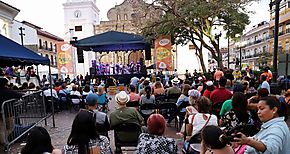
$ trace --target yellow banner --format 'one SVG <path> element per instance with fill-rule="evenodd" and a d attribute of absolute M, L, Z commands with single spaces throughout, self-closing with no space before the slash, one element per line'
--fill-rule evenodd
<path fill-rule="evenodd" d="M 169 36 L 159 36 L 155 41 L 155 50 L 156 64 L 156 68 L 159 70 L 164 70 L 173 71 L 172 57 L 171 48 L 171 37 Z"/>
<path fill-rule="evenodd" d="M 59 74 L 64 72 L 67 74 L 74 74 L 73 70 L 72 55 L 72 46 L 68 43 L 62 42 L 58 42 L 57 44 L 56 42 L 57 50 L 57 62 Z"/>

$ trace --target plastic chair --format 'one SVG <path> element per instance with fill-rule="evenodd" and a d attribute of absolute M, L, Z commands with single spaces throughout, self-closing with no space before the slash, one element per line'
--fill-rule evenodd
<path fill-rule="evenodd" d="M 136 147 L 138 144 L 138 140 L 139 136 L 142 132 L 141 130 L 141 126 L 135 123 L 123 123 L 118 125 L 113 128 L 114 130 L 114 137 L 115 141 L 116 153 L 122 153 L 121 147 Z"/>
<path fill-rule="evenodd" d="M 68 96 L 71 107 L 70 106 L 70 110 L 71 112 L 71 108 L 74 108 L 76 112 L 80 107 L 81 99 L 79 96 L 75 95 L 70 95 Z"/>
<path fill-rule="evenodd" d="M 139 107 L 140 106 L 139 101 L 131 101 L 133 102 L 128 102 L 126 103 L 126 107 Z"/>
<path fill-rule="evenodd" d="M 175 126 L 176 128 L 178 123 L 177 120 L 177 114 L 178 112 L 177 107 L 175 103 L 167 102 L 165 103 L 159 104 L 159 113 L 164 116 L 167 120 L 168 118 L 168 125 L 174 118 L 175 122 Z"/>
<path fill-rule="evenodd" d="M 140 113 L 144 119 L 145 125 L 147 125 L 147 120 L 150 115 L 155 112 L 155 113 L 159 112 L 156 110 L 158 110 L 158 106 L 155 104 L 151 103 L 147 103 L 145 104 L 141 104 L 140 106 L 140 110 L 139 108 Z"/>
<path fill-rule="evenodd" d="M 185 117 L 185 113 L 187 112 L 181 112 L 181 110 L 187 108 L 185 107 L 189 106 L 189 101 L 182 101 L 180 105 L 178 106 L 177 107 L 177 120 L 178 122 L 177 131 L 179 131 L 181 127 Z"/>

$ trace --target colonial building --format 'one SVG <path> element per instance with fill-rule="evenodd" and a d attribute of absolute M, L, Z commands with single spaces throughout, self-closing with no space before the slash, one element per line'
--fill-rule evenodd
<path fill-rule="evenodd" d="M 139 34 L 140 29 L 147 19 L 150 19 L 156 17 L 156 11 L 153 9 L 149 9 L 145 8 L 146 4 L 143 0 L 124 0 L 124 2 L 112 8 L 107 12 L 107 16 L 109 21 L 101 21 L 100 24 L 95 27 L 95 30 L 97 34 L 109 31 L 116 31 Z M 144 58 L 144 55 L 142 51 L 129 51 L 125 52 L 121 51 L 120 52 L 104 53 L 98 53 L 97 58 L 98 61 L 101 62 L 110 63 L 108 62 L 127 64 L 132 61 L 136 62 L 140 60 L 140 58 Z M 153 62 L 153 52 L 152 55 L 151 61 L 147 61 L 147 65 Z"/>
<path fill-rule="evenodd" d="M 38 53 L 39 55 L 44 56 L 50 59 L 51 66 L 56 68 L 57 64 L 56 49 L 56 43 L 59 42 L 64 41 L 63 39 L 46 31 L 45 31 L 40 27 L 26 21 L 24 21 L 20 22 L 15 20 L 13 21 L 12 30 L 12 36 L 13 40 L 20 44 L 22 44 L 26 47 Z M 23 36 L 19 35 L 22 32 L 18 29 L 22 29 Z M 22 37 L 22 42 L 21 40 Z"/>
<path fill-rule="evenodd" d="M 11 29 L 13 22 L 14 19 L 20 11 L 20 10 L 12 6 L 1 1 L 0 2 L 0 34 L 9 38 L 11 38 Z"/>
<path fill-rule="evenodd" d="M 269 23 L 265 21 L 264 21 L 256 25 L 249 31 L 245 33 L 241 36 L 241 40 L 240 44 L 236 49 L 236 58 L 240 60 L 240 51 L 241 49 L 242 59 L 242 63 L 249 65 L 252 69 L 259 69 L 259 67 L 262 67 L 270 62 L 269 57 L 264 57 L 268 54 L 265 53 L 269 53 Z"/>
<path fill-rule="evenodd" d="M 290 38 L 289 40 L 290 34 L 290 0 L 282 0 L 280 4 L 279 17 L 280 15 L 279 22 L 279 29 L 278 33 L 279 37 L 279 42 L 278 46 L 279 46 L 278 54 L 281 53 L 289 53 L 289 44 Z M 273 52 L 274 40 L 274 35 L 275 17 L 275 6 L 274 4 L 270 10 L 270 15 L 269 30 L 269 34 L 271 39 L 269 41 L 269 51 L 272 52 Z"/>
<path fill-rule="evenodd" d="M 65 40 L 67 42 L 71 41 L 72 39 L 76 39 L 78 40 L 91 36 L 95 35 L 95 28 L 98 23 L 99 25 L 99 10 L 97 6 L 96 5 L 96 0 L 66 0 L 66 3 L 63 4 L 64 8 L 64 21 L 65 31 L 66 35 Z M 90 51 L 85 51 L 83 52 L 84 62 L 82 63 L 78 63 L 77 57 L 77 52 L 75 48 L 74 49 L 72 57 L 76 60 L 74 61 L 76 73 L 84 75 L 88 72 L 89 72 L 89 68 L 92 66 L 91 62 L 96 59 L 95 58 L 95 53 Z"/>

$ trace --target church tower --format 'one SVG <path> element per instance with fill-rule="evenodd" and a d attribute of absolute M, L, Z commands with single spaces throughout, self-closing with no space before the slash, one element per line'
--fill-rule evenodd
<path fill-rule="evenodd" d="M 66 34 L 64 39 L 67 43 L 68 42 L 74 37 L 78 40 L 91 36 L 95 35 L 95 26 L 100 23 L 99 22 L 99 10 L 96 5 L 96 0 L 66 0 L 66 3 L 63 4 L 64 8 L 64 22 L 65 30 Z M 84 76 L 88 72 L 92 64 L 91 63 L 92 60 L 95 60 L 95 53 L 90 51 L 85 51 L 83 52 L 84 58 L 84 63 L 78 63 L 77 58 L 77 53 L 76 48 L 74 48 L 73 57 L 74 57 L 75 71 L 78 75 L 81 74 Z"/>

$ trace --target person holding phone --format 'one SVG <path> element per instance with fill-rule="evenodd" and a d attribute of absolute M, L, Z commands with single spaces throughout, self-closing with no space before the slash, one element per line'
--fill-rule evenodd
<path fill-rule="evenodd" d="M 279 102 L 277 98 L 273 97 L 263 97 L 259 102 L 257 106 L 259 111 L 257 111 L 259 119 L 263 122 L 261 129 L 257 134 L 252 137 L 248 137 L 241 133 L 241 137 L 235 137 L 234 139 L 237 144 L 243 145 L 247 145 L 245 152 L 245 154 L 258 154 L 262 153 L 267 154 L 290 154 L 290 135 L 288 126 L 284 120 L 285 116 L 288 116 L 285 108 L 285 104 Z"/>

